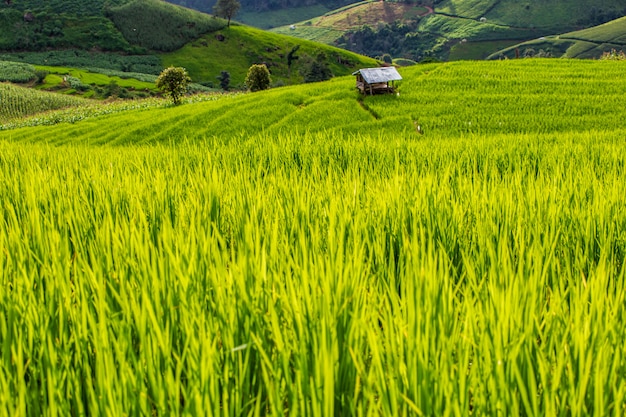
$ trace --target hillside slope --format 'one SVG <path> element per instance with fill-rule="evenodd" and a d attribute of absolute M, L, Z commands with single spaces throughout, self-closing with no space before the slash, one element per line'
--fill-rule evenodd
<path fill-rule="evenodd" d="M 433 64 L 402 69 L 403 80 L 397 95 L 379 96 L 362 98 L 355 92 L 353 77 L 342 77 L 327 82 L 273 89 L 265 92 L 226 97 L 210 102 L 116 114 L 73 124 L 12 130 L 0 133 L 0 139 L 53 143 L 74 143 L 129 144 L 211 139 L 228 141 L 285 134 L 305 136 L 315 132 L 341 132 L 345 135 L 421 137 L 416 131 L 416 125 L 431 138 L 446 138 L 478 134 L 547 134 L 563 132 L 579 132 L 610 131 L 620 127 L 626 119 L 626 108 L 616 105 L 626 94 L 626 84 L 613 81 L 626 78 L 626 67 L 619 62 L 562 60 L 517 60 L 513 61 Z M 111 129 L 110 126 L 126 126 L 122 129 Z"/>
<path fill-rule="evenodd" d="M 626 8 L 623 2 L 616 0 L 603 1 L 600 5 L 591 0 L 565 0 L 558 2 L 519 2 L 511 0 L 446 0 L 434 2 L 425 1 L 412 6 L 413 11 L 397 14 L 407 5 L 398 3 L 386 3 L 377 10 L 366 2 L 327 13 L 322 17 L 293 23 L 295 28 L 289 25 L 271 30 L 280 33 L 290 33 L 294 36 L 322 41 L 371 56 L 386 54 L 418 60 L 428 57 L 440 59 L 481 59 L 501 49 L 524 41 L 594 26 L 626 15 Z M 424 13 L 419 10 L 425 8 L 429 10 Z"/>
<path fill-rule="evenodd" d="M 306 81 L 306 66 L 318 59 L 335 75 L 345 75 L 359 67 L 377 65 L 377 61 L 342 50 L 273 34 L 266 34 L 256 29 L 240 26 L 225 29 L 225 21 L 206 14 L 158 0 L 120 0 L 113 2 L 93 0 L 82 3 L 52 1 L 45 4 L 29 1 L 5 3 L 0 4 L 0 60 L 26 62 L 34 64 L 81 68 L 104 68 L 118 71 L 157 74 L 165 67 L 170 65 L 186 67 L 194 81 L 211 86 L 218 83 L 216 78 L 223 70 L 231 73 L 231 87 L 242 87 L 248 66 L 255 63 L 267 63 L 276 85 Z M 287 54 L 294 48 L 300 48 L 299 58 L 290 69 L 287 65 Z"/>
<path fill-rule="evenodd" d="M 545 37 L 521 43 L 497 52 L 491 55 L 489 59 L 498 59 L 504 57 L 511 58 L 517 55 L 526 56 L 531 56 L 542 51 L 555 57 L 578 58 L 595 58 L 612 49 L 621 50 L 626 50 L 626 16 L 604 24 L 583 30 L 565 33 L 560 35 Z"/>

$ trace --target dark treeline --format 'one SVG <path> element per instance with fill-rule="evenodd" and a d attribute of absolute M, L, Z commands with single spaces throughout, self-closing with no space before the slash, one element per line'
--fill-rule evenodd
<path fill-rule="evenodd" d="M 390 24 L 380 24 L 375 28 L 366 26 L 346 32 L 342 37 L 337 40 L 337 46 L 350 50 L 357 53 L 373 57 L 381 57 L 386 54 L 396 57 L 403 57 L 418 61 L 431 56 L 437 52 L 438 36 L 428 33 L 418 31 L 419 20 L 403 23 L 398 21 Z"/>

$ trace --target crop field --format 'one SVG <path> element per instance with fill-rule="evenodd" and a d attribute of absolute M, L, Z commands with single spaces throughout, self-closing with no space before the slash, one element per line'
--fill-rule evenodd
<path fill-rule="evenodd" d="M 394 2 L 378 2 L 370 0 L 365 0 L 336 9 L 305 20 L 293 20 L 271 30 L 272 32 L 333 45 L 347 31 L 351 29 L 357 29 L 364 25 L 375 26 L 382 23 L 392 23 L 397 20 L 406 21 L 418 18 L 429 13 L 427 8 L 406 3 Z M 290 28 L 294 22 L 295 29 Z"/>
<path fill-rule="evenodd" d="M 622 104 L 626 67 L 620 62 L 549 60 L 436 64 L 403 68 L 399 95 L 361 98 L 352 91 L 354 80 L 349 78 L 173 106 L 158 106 L 91 117 L 78 122 L 0 130 L 0 415 L 274 415 L 307 416 L 357 415 L 494 416 L 623 416 L 626 412 L 626 214 L 623 191 L 626 187 L 626 109 Z"/>
<path fill-rule="evenodd" d="M 27 116 L 51 110 L 84 105 L 87 102 L 81 98 L 60 95 L 46 92 L 42 92 L 27 88 L 17 86 L 7 83 L 0 83 L 0 124 Z"/>

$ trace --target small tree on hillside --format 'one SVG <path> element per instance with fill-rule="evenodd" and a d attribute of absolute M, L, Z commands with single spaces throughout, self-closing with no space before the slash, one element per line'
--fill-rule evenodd
<path fill-rule="evenodd" d="M 235 16 L 238 11 L 240 7 L 240 4 L 238 0 L 218 0 L 216 4 L 213 9 L 215 15 L 219 17 L 226 18 L 228 21 L 227 25 L 229 28 L 231 19 Z"/>
<path fill-rule="evenodd" d="M 253 92 L 268 89 L 271 83 L 270 73 L 265 64 L 253 64 L 249 69 L 245 81 L 245 83 L 249 90 Z"/>
<path fill-rule="evenodd" d="M 230 75 L 228 71 L 221 71 L 220 75 L 216 77 L 220 82 L 220 85 L 222 89 L 226 91 L 229 89 L 230 79 Z"/>
<path fill-rule="evenodd" d="M 326 55 L 322 52 L 320 52 L 315 59 L 310 59 L 301 70 L 301 73 L 306 83 L 313 82 L 324 81 L 330 79 L 333 75 L 326 61 L 327 61 Z"/>
<path fill-rule="evenodd" d="M 188 84 L 191 80 L 184 68 L 180 67 L 169 67 L 163 70 L 157 79 L 156 86 L 170 96 L 174 104 L 176 105 L 180 104 L 181 97 L 187 92 Z"/>

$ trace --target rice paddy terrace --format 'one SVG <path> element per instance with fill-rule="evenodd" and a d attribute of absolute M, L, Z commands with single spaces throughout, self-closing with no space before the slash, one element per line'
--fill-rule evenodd
<path fill-rule="evenodd" d="M 626 294 L 625 125 L 626 66 L 620 61 L 519 60 L 515 61 L 436 64 L 403 68 L 399 95 L 360 98 L 350 77 L 250 94 L 214 96 L 175 107 L 159 103 L 96 113 L 77 103 L 70 109 L 18 120 L 0 130 L 0 414 L 223 415 L 451 415 L 619 416 L 626 413 Z"/>

